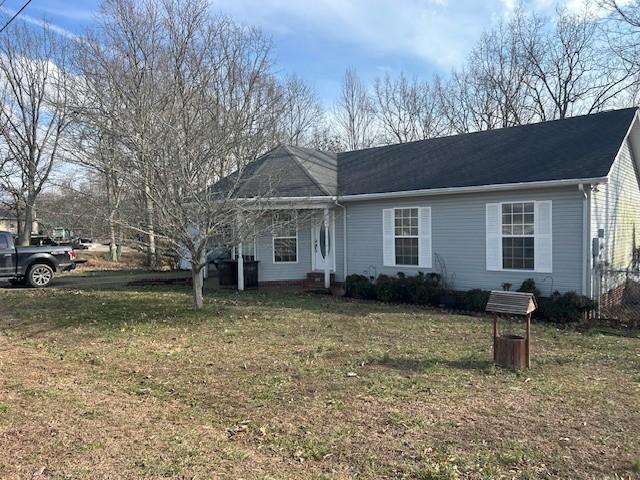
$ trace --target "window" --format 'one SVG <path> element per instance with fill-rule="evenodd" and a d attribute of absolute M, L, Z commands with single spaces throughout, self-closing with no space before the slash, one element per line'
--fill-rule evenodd
<path fill-rule="evenodd" d="M 242 242 L 243 252 L 243 260 L 248 261 L 252 261 L 256 260 L 255 252 L 256 248 L 255 239 L 249 239 L 251 240 L 246 240 Z M 238 256 L 237 247 L 234 246 L 232 249 L 232 258 L 237 260 Z"/>
<path fill-rule="evenodd" d="M 290 213 L 279 213 L 274 215 L 273 232 L 273 254 L 274 263 L 297 263 L 297 228 L 295 215 Z"/>
<path fill-rule="evenodd" d="M 402 265 L 417 266 L 419 262 L 418 248 L 419 240 L 418 215 L 418 208 L 400 208 L 394 210 L 394 219 L 395 265 Z"/>
<path fill-rule="evenodd" d="M 0 250 L 5 250 L 9 248 L 9 243 L 6 235 L 0 235 Z"/>
<path fill-rule="evenodd" d="M 517 203 L 508 203 L 502 204 L 502 220 L 501 224 L 502 244 L 502 263 L 504 269 L 529 270 L 534 270 L 535 262 L 535 251 L 534 202 L 519 202 Z"/>

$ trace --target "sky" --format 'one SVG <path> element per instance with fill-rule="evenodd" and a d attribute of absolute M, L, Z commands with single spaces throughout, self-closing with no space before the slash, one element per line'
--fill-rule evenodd
<path fill-rule="evenodd" d="M 482 32 L 512 12 L 520 0 L 211 0 L 212 11 L 230 16 L 238 23 L 256 26 L 272 38 L 277 71 L 281 74 L 296 73 L 306 80 L 316 91 L 324 104 L 328 107 L 334 101 L 345 69 L 352 67 L 368 82 L 387 73 L 393 76 L 402 71 L 410 77 L 427 78 L 436 73 L 446 75 L 453 68 L 460 66 Z M 33 0 L 20 17 L 24 21 L 35 21 L 44 17 L 62 32 L 79 33 L 94 22 L 99 0 Z M 581 10 L 586 0 L 525 0 L 525 7 L 543 13 L 551 13 L 559 5 L 571 11 Z M 5 18 L 23 5 L 24 0 L 0 0 L 0 12 Z"/>

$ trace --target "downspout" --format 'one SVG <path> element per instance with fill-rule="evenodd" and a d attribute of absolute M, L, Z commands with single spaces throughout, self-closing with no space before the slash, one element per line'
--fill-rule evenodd
<path fill-rule="evenodd" d="M 582 210 L 583 214 L 582 237 L 582 261 L 583 265 L 582 272 L 582 294 L 591 297 L 589 290 L 589 283 L 588 279 L 590 272 L 591 257 L 590 254 L 590 221 L 589 194 L 584 184 L 579 184 L 578 188 L 583 197 L 583 206 Z"/>
<path fill-rule="evenodd" d="M 342 208 L 343 214 L 343 270 L 344 280 L 346 283 L 346 278 L 348 274 L 347 259 L 348 258 L 347 253 L 347 244 L 348 246 L 347 237 L 347 210 L 346 206 L 341 204 L 336 200 L 335 205 Z"/>

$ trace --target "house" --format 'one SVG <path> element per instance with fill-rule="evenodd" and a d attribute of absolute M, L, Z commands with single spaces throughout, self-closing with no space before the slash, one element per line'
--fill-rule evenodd
<path fill-rule="evenodd" d="M 289 146 L 279 146 L 256 160 L 246 170 L 251 177 L 239 187 L 238 196 L 249 199 L 256 190 L 256 183 L 268 177 L 271 187 L 272 228 L 244 241 L 242 251 L 260 261 L 259 276 L 260 283 L 300 283 L 310 275 L 318 275 L 326 286 L 330 281 L 343 282 L 349 273 L 371 276 L 437 272 L 446 275 L 456 290 L 499 289 L 506 282 L 517 288 L 526 278 L 533 278 L 543 294 L 572 291 L 596 297 L 597 268 L 628 269 L 637 256 L 640 231 L 640 127 L 637 109 L 631 108 L 527 125 L 333 154 Z"/>
<path fill-rule="evenodd" d="M 5 209 L 0 209 L 0 231 L 5 231 L 16 235 L 19 233 L 19 229 L 20 221 L 15 214 L 9 210 Z M 35 235 L 39 230 L 39 223 L 37 220 L 33 220 L 32 225 L 32 231 Z"/>
<path fill-rule="evenodd" d="M 4 210 L 0 209 L 0 231 L 5 231 L 9 232 L 13 234 L 17 234 L 18 230 L 18 221 L 15 215 L 8 211 L 9 210 Z"/>

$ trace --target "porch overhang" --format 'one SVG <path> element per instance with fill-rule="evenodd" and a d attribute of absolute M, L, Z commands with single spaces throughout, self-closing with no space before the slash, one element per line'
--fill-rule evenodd
<path fill-rule="evenodd" d="M 248 209 L 274 210 L 316 209 L 332 208 L 336 206 L 337 201 L 337 197 L 333 196 L 320 196 L 318 197 L 276 197 L 256 199 L 240 199 Z"/>

